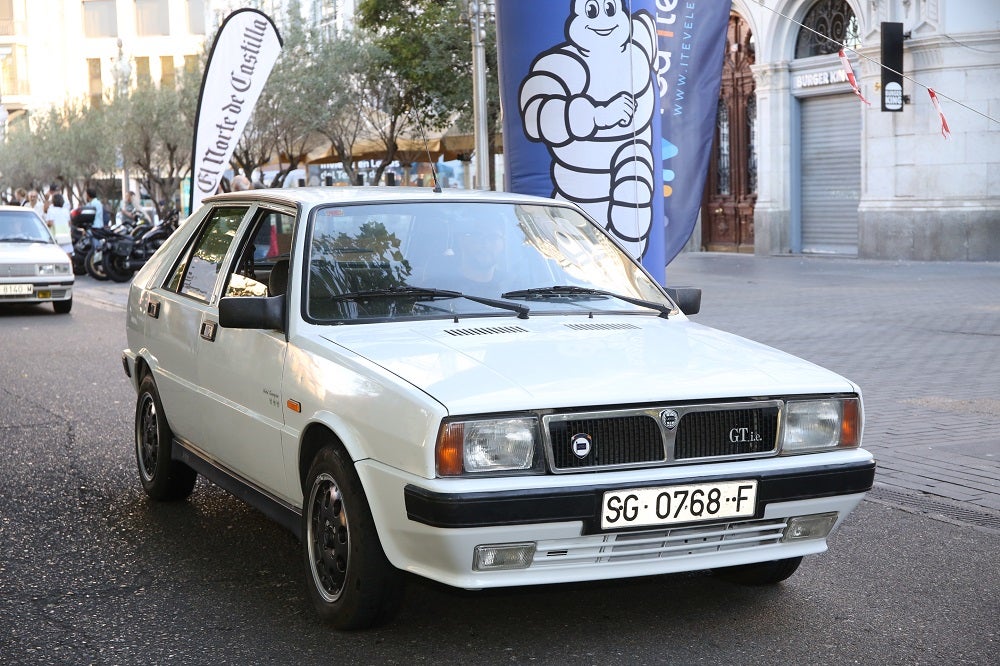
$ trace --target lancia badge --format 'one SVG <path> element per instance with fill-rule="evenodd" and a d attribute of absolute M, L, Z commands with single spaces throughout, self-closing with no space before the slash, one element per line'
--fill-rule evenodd
<path fill-rule="evenodd" d="M 588 434 L 580 433 L 573 436 L 571 442 L 572 451 L 578 458 L 583 459 L 590 453 L 592 446 L 592 439 Z"/>
<path fill-rule="evenodd" d="M 660 416 L 661 422 L 668 431 L 672 431 L 676 427 L 679 417 L 678 413 L 674 410 L 668 409 L 661 411 Z"/>

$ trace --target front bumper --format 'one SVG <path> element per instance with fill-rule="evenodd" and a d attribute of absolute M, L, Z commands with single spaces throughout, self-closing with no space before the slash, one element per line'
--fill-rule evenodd
<path fill-rule="evenodd" d="M 621 578 L 717 568 L 819 553 L 827 549 L 826 538 L 791 541 L 782 540 L 789 518 L 826 513 L 837 514 L 832 533 L 872 487 L 875 465 L 870 453 L 861 449 L 825 454 L 720 464 L 662 468 L 625 473 L 575 475 L 568 486 L 566 477 L 522 477 L 518 488 L 508 479 L 485 479 L 455 484 L 453 480 L 416 480 L 366 461 L 357 463 L 385 552 L 394 566 L 451 585 L 469 589 Z M 604 491 L 627 488 L 663 486 L 756 478 L 759 490 L 755 515 L 747 518 L 612 532 L 599 530 L 599 509 Z M 527 543 L 535 543 L 534 557 L 527 568 L 487 571 L 472 569 L 476 545 Z M 452 485 L 469 487 L 450 491 Z"/>
<path fill-rule="evenodd" d="M 43 303 L 55 301 L 63 301 L 71 299 L 74 279 L 45 282 L 30 282 L 33 288 L 31 293 L 21 294 L 0 294 L 0 304 L 23 303 Z"/>

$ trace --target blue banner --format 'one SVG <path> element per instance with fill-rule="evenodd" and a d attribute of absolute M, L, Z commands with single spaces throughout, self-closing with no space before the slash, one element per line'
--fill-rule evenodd
<path fill-rule="evenodd" d="M 722 0 L 573 0 L 539 2 L 535 0 L 498 0 L 497 27 L 507 190 L 574 201 L 602 224 L 661 282 L 666 265 L 684 246 L 697 220 L 713 137 L 724 46 L 730 3 Z"/>

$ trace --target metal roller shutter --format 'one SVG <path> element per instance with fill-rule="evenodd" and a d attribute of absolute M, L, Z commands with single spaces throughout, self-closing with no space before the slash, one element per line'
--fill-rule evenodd
<path fill-rule="evenodd" d="M 861 186 L 861 112 L 857 96 L 846 94 L 806 98 L 801 101 L 801 228 L 803 253 L 857 255 L 858 235 L 858 210 Z"/>

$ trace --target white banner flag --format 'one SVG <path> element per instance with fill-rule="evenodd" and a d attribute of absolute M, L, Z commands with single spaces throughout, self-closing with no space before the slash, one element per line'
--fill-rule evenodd
<path fill-rule="evenodd" d="M 272 20 L 265 13 L 252 9 L 239 9 L 228 16 L 220 27 L 207 62 L 201 88 L 195 125 L 192 164 L 191 213 L 197 209 L 204 198 L 215 193 L 223 175 L 230 167 L 229 162 L 267 79 L 281 50 L 282 40 Z"/>

